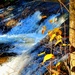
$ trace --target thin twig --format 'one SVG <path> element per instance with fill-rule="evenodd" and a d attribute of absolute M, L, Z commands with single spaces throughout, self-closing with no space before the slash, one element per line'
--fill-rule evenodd
<path fill-rule="evenodd" d="M 70 75 L 70 73 L 71 73 L 69 68 L 66 62 L 64 60 L 64 64 L 67 69 L 69 73 L 69 74 Z"/>
<path fill-rule="evenodd" d="M 62 4 L 67 11 L 69 12 L 69 11 L 65 5 L 64 5 L 65 4 L 60 1 L 62 0 L 57 0 L 61 3 L 59 4 Z"/>

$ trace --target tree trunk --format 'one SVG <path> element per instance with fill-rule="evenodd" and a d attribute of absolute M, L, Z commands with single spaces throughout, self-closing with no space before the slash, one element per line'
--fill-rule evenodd
<path fill-rule="evenodd" d="M 69 39 L 71 46 L 70 61 L 70 63 L 71 75 L 75 75 L 75 3 L 74 5 L 75 1 L 75 0 L 70 0 L 70 28 L 69 35 Z"/>

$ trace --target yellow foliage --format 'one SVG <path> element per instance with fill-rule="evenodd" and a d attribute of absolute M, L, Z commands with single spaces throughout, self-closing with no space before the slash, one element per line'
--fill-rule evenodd
<path fill-rule="evenodd" d="M 62 46 L 67 46 L 67 44 L 62 44 Z"/>
<path fill-rule="evenodd" d="M 53 31 L 51 30 L 48 31 L 48 36 L 51 37 L 53 33 Z"/>
<path fill-rule="evenodd" d="M 61 35 L 57 35 L 56 38 L 57 41 L 63 38 L 62 37 Z"/>
<path fill-rule="evenodd" d="M 45 27 L 47 26 L 43 26 L 42 29 L 42 34 L 44 34 L 47 28 Z"/>
<path fill-rule="evenodd" d="M 57 43 L 56 41 L 55 45 L 56 45 L 60 43 L 62 43 L 62 37 L 63 36 L 60 35 L 56 36 Z"/>
<path fill-rule="evenodd" d="M 60 43 L 62 43 L 62 39 L 58 40 L 57 41 L 55 44 L 55 46 Z"/>
<path fill-rule="evenodd" d="M 46 53 L 44 52 L 41 53 L 37 55 L 40 56 Z"/>
<path fill-rule="evenodd" d="M 55 46 L 56 45 L 60 43 L 62 43 L 62 35 L 61 37 L 62 31 L 61 32 L 60 28 L 54 28 L 53 30 L 49 30 L 48 33 L 49 38 L 50 36 L 50 41 L 49 39 L 50 42 L 54 40 L 55 38 L 56 40 Z"/>
<path fill-rule="evenodd" d="M 46 15 L 42 16 L 41 15 L 42 19 L 43 19 L 47 17 Z"/>
<path fill-rule="evenodd" d="M 60 36 L 62 34 L 62 30 L 61 32 L 60 28 L 54 28 L 53 30 L 49 30 L 48 32 L 48 36 L 51 37 L 52 37 L 52 35 L 56 34 L 57 36 L 57 32 Z"/>
<path fill-rule="evenodd" d="M 53 31 L 57 32 L 60 28 L 54 28 Z"/>
<path fill-rule="evenodd" d="M 70 44 L 67 44 L 63 43 L 62 46 L 70 46 Z"/>
<path fill-rule="evenodd" d="M 48 54 L 44 56 L 43 63 L 50 59 L 52 59 L 56 57 L 52 54 Z"/>
<path fill-rule="evenodd" d="M 52 34 L 51 39 L 50 37 L 50 42 L 53 41 L 56 36 L 56 34 Z"/>
<path fill-rule="evenodd" d="M 50 23 L 53 23 L 53 20 L 49 20 Z"/>
<path fill-rule="evenodd" d="M 59 35 L 62 35 L 62 31 L 60 30 L 58 30 Z"/>
<path fill-rule="evenodd" d="M 62 34 L 62 30 L 61 32 L 60 28 L 54 28 L 53 30 L 54 32 L 59 34 L 60 36 Z"/>
<path fill-rule="evenodd" d="M 60 66 L 61 63 L 59 61 L 56 65 L 56 67 Z"/>
<path fill-rule="evenodd" d="M 54 18 L 48 21 L 51 23 L 53 23 L 57 21 L 57 18 Z"/>

